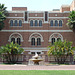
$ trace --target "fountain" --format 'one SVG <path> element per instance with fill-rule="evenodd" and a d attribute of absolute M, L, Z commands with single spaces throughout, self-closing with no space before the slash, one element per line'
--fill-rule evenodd
<path fill-rule="evenodd" d="M 32 59 L 29 59 L 29 65 L 39 65 L 39 62 L 44 60 L 39 56 L 38 55 L 36 52 L 35 56 L 32 56 Z"/>

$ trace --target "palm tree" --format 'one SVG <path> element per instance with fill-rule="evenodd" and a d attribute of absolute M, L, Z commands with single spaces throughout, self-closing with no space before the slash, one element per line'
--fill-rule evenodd
<path fill-rule="evenodd" d="M 5 46 L 1 46 L 0 49 L 0 54 L 4 54 L 4 57 L 2 58 L 7 59 L 5 60 L 9 63 L 17 63 L 19 58 L 18 55 L 20 55 L 24 50 L 24 49 L 19 47 L 21 46 L 16 43 L 14 45 L 12 41 L 10 44 L 6 44 Z"/>
<path fill-rule="evenodd" d="M 67 25 L 68 25 L 70 29 L 75 30 L 75 11 L 72 11 L 70 14 L 69 19 Z"/>
<path fill-rule="evenodd" d="M 1 31 L 4 27 L 4 21 L 6 18 L 6 16 L 8 16 L 6 8 L 8 7 L 4 7 L 4 4 L 0 4 L 0 29 Z"/>
<path fill-rule="evenodd" d="M 58 64 L 63 64 L 66 60 L 68 57 L 68 56 L 72 56 L 73 54 L 73 50 L 75 50 L 75 47 L 72 47 L 72 42 L 66 41 L 66 39 L 63 43 L 61 40 L 57 41 L 53 44 L 55 45 L 51 45 L 47 47 L 49 48 L 48 55 L 51 56 L 53 55 L 55 59 L 56 62 L 58 62 Z"/>

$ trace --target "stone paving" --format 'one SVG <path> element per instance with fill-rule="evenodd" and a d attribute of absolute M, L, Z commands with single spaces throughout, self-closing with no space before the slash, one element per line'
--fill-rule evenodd
<path fill-rule="evenodd" d="M 23 65 L 0 65 L 0 70 L 75 70 L 75 65 L 57 65 L 45 66 L 39 66 L 41 65 L 37 66 L 33 66 Z"/>

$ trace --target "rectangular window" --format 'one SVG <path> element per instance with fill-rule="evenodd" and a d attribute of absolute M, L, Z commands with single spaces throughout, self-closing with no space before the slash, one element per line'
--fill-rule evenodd
<path fill-rule="evenodd" d="M 17 20 L 15 20 L 15 26 L 17 26 Z"/>
<path fill-rule="evenodd" d="M 14 45 L 15 43 L 15 38 L 11 38 L 11 43 L 12 41 Z"/>
<path fill-rule="evenodd" d="M 23 21 L 19 20 L 19 26 L 22 26 L 22 22 Z"/>
<path fill-rule="evenodd" d="M 21 39 L 19 38 L 17 38 L 17 44 L 21 45 Z"/>
<path fill-rule="evenodd" d="M 37 38 L 37 46 L 40 46 L 41 44 L 41 39 L 39 38 Z"/>
<path fill-rule="evenodd" d="M 53 26 L 53 20 L 50 21 L 50 26 Z"/>
<path fill-rule="evenodd" d="M 35 54 L 35 52 L 31 52 L 31 54 Z"/>
<path fill-rule="evenodd" d="M 54 44 L 55 40 L 55 38 L 52 38 L 52 46 Z"/>
<path fill-rule="evenodd" d="M 55 20 L 55 26 L 58 26 L 58 22 L 59 21 Z"/>
<path fill-rule="evenodd" d="M 34 46 L 35 46 L 35 38 L 32 38 L 31 41 L 31 45 Z"/>
<path fill-rule="evenodd" d="M 10 26 L 13 26 L 13 20 L 10 21 Z"/>
<path fill-rule="evenodd" d="M 25 21 L 27 21 L 27 12 L 25 12 Z"/>
<path fill-rule="evenodd" d="M 60 19 L 59 24 L 59 26 L 62 27 L 62 21 Z"/>
<path fill-rule="evenodd" d="M 39 24 L 39 26 L 42 26 L 42 21 L 40 19 Z"/>
<path fill-rule="evenodd" d="M 30 26 L 33 26 L 33 20 L 30 21 Z"/>
<path fill-rule="evenodd" d="M 35 22 L 35 26 L 38 26 L 38 23 L 36 19 Z"/>
<path fill-rule="evenodd" d="M 37 54 L 41 54 L 41 52 L 37 52 Z"/>
<path fill-rule="evenodd" d="M 48 21 L 48 12 L 45 12 L 45 21 Z"/>

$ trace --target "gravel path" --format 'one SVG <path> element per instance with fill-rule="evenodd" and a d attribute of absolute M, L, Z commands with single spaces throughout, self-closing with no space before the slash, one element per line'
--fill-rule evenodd
<path fill-rule="evenodd" d="M 0 65 L 0 70 L 75 70 L 75 65 L 57 65 L 45 66 L 33 66 L 21 65 Z"/>

